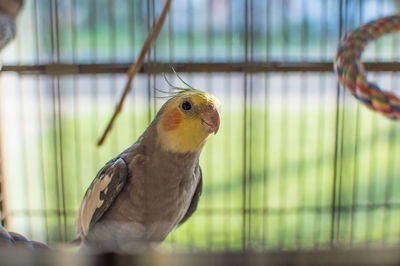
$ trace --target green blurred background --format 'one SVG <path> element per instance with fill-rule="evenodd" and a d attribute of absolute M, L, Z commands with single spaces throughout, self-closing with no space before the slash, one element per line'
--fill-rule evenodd
<path fill-rule="evenodd" d="M 215 94 L 222 102 L 222 123 L 220 132 L 208 141 L 200 161 L 204 176 L 204 189 L 198 211 L 189 221 L 171 234 L 163 246 L 172 250 L 323 249 L 335 246 L 397 244 L 400 239 L 400 194 L 396 193 L 400 186 L 399 173 L 400 128 L 397 124 L 360 106 L 352 96 L 338 87 L 333 72 L 293 72 L 287 73 L 185 73 L 181 76 L 194 87 Z M 7 183 L 8 228 L 54 246 L 75 239 L 74 223 L 76 211 L 87 188 L 99 169 L 109 160 L 134 142 L 147 126 L 164 101 L 153 88 L 167 89 L 161 74 L 143 73 L 137 76 L 125 107 L 105 145 L 99 149 L 95 144 L 106 124 L 122 91 L 126 77 L 122 74 L 65 75 L 61 76 L 4 73 L 1 80 L 3 165 Z M 340 34 L 372 19 L 396 13 L 398 1 L 287 0 L 283 1 L 245 0 L 173 0 L 171 12 L 158 39 L 146 61 L 174 63 L 307 62 L 332 62 Z M 130 63 L 137 55 L 152 22 L 161 12 L 163 1 L 108 0 L 33 0 L 27 1 L 18 21 L 18 37 L 1 54 L 3 65 L 32 65 L 56 63 L 77 64 L 109 64 Z M 368 62 L 398 61 L 398 36 L 388 36 L 369 46 L 363 58 Z M 369 77 L 388 90 L 398 87 L 400 77 L 397 72 L 369 73 Z M 178 85 L 178 80 L 172 75 L 167 76 Z"/>

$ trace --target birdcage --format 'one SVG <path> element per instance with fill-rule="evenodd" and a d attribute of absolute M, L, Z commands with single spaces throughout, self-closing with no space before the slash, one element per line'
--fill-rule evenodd
<path fill-rule="evenodd" d="M 332 64 L 337 45 L 343 34 L 371 20 L 395 13 L 398 7 L 398 1 L 362 0 L 288 0 L 280 1 L 242 0 L 174 0 L 162 30 L 146 56 L 144 63 L 135 79 L 123 110 L 102 147 L 96 145 L 122 93 L 126 80 L 126 71 L 136 58 L 149 31 L 161 13 L 164 1 L 106 0 L 28 0 L 17 20 L 17 37 L 2 51 L 1 98 L 1 197 L 2 222 L 10 229 L 53 246 L 76 239 L 74 220 L 84 193 L 98 171 L 105 163 L 134 142 L 148 125 L 165 100 L 156 89 L 167 89 L 163 73 L 176 85 L 180 82 L 172 73 L 172 67 L 193 87 L 213 93 L 222 103 L 220 132 L 209 140 L 199 161 L 203 169 L 204 187 L 199 206 L 193 217 L 169 236 L 162 246 L 167 250 L 207 252 L 235 251 L 328 250 L 337 247 L 396 246 L 400 241 L 399 208 L 400 166 L 397 155 L 400 148 L 400 128 L 397 124 L 363 107 L 337 83 Z M 381 39 L 369 46 L 363 55 L 370 77 L 386 88 L 399 87 L 398 60 L 399 35 L 392 35 Z"/>

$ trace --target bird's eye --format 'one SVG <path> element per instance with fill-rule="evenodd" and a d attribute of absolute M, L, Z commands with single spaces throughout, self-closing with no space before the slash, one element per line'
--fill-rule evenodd
<path fill-rule="evenodd" d="M 190 110 L 192 107 L 191 103 L 188 101 L 184 101 L 181 106 L 183 110 Z"/>

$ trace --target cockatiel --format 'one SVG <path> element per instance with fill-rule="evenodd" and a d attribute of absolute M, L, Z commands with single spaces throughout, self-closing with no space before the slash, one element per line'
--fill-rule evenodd
<path fill-rule="evenodd" d="M 188 219 L 196 209 L 202 189 L 202 176 L 199 164 L 199 155 L 209 135 L 217 133 L 220 125 L 219 102 L 217 98 L 210 94 L 193 88 L 186 84 L 190 88 L 181 88 L 173 87 L 174 92 L 170 99 L 163 105 L 152 122 L 135 143 L 105 165 L 99 172 L 88 189 L 81 204 L 76 220 L 76 226 L 78 234 L 84 245 L 97 250 L 123 252 L 140 252 L 145 250 L 151 245 L 162 242 L 170 232 Z"/>

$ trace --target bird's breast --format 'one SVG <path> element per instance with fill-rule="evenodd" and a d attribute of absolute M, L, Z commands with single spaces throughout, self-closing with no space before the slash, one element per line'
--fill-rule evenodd
<path fill-rule="evenodd" d="M 198 182 L 198 177 L 193 169 L 186 169 L 189 171 L 172 171 L 169 173 L 164 171 L 157 174 L 149 171 L 140 177 L 133 175 L 128 181 L 126 185 L 116 201 L 114 206 L 107 215 L 107 220 L 117 220 L 123 223 L 138 224 L 144 232 L 140 235 L 150 241 L 161 241 L 177 226 L 184 216 L 188 209 Z"/>
<path fill-rule="evenodd" d="M 158 187 L 147 201 L 147 212 L 145 216 L 148 222 L 148 237 L 151 239 L 158 239 L 163 240 L 167 235 L 171 231 L 176 227 L 185 215 L 188 209 L 198 182 L 198 178 L 194 176 L 192 171 L 192 175 L 181 176 L 183 177 L 179 179 L 173 184 L 162 184 Z"/>

